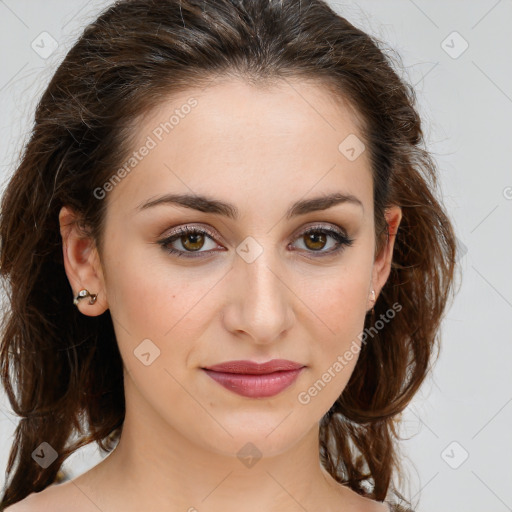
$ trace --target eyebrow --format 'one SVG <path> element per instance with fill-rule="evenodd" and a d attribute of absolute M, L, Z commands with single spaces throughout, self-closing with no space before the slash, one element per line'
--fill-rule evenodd
<path fill-rule="evenodd" d="M 238 219 L 239 215 L 239 210 L 235 205 L 201 195 L 179 194 L 165 194 L 165 195 L 152 199 L 139 205 L 136 210 L 145 210 L 159 205 L 166 204 L 176 205 L 207 213 L 222 215 L 234 220 Z M 330 208 L 339 204 L 350 204 L 359 205 L 364 210 L 363 203 L 356 197 L 350 194 L 338 193 L 331 193 L 333 194 L 324 195 L 309 199 L 300 200 L 292 204 L 286 212 L 286 219 L 288 220 L 294 217 L 312 212 L 325 210 Z"/>

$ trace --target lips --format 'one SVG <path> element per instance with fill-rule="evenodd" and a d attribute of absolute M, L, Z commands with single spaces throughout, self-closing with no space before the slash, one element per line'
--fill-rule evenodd
<path fill-rule="evenodd" d="M 264 363 L 259 363 L 246 360 L 235 360 L 222 363 L 211 366 L 205 367 L 205 369 L 219 372 L 239 374 L 248 374 L 257 375 L 266 374 L 278 371 L 297 370 L 305 365 L 291 361 L 282 359 L 275 359 Z"/>
<path fill-rule="evenodd" d="M 202 369 L 208 376 L 227 389 L 235 393 L 246 397 L 255 398 L 263 398 L 276 395 L 291 385 L 296 379 L 305 366 L 301 364 L 291 361 L 279 359 L 275 359 L 264 363 L 258 363 L 250 361 L 231 361 L 207 367 Z"/>

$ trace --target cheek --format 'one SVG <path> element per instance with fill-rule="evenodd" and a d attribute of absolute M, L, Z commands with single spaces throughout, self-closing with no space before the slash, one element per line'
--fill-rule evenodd
<path fill-rule="evenodd" d="M 164 338 L 172 329 L 180 329 L 189 314 L 215 283 L 211 277 L 197 276 L 187 270 L 176 268 L 169 264 L 161 257 L 148 261 L 148 250 L 126 250 L 126 256 L 109 266 L 109 307 L 114 317 L 120 321 L 133 336 Z"/>
<path fill-rule="evenodd" d="M 317 281 L 317 286 L 307 288 L 305 283 L 302 290 L 305 303 L 312 306 L 308 316 L 313 320 L 310 324 L 310 339 L 315 340 L 315 345 L 311 347 L 311 377 L 307 383 L 313 387 L 310 394 L 306 391 L 305 401 L 319 395 L 318 403 L 327 407 L 335 401 L 345 387 L 357 363 L 361 345 L 361 339 L 368 303 L 368 289 L 370 284 L 371 260 L 363 255 L 354 253 L 344 260 L 344 264 L 332 270 Z M 304 282 L 312 285 L 307 278 Z"/>
<path fill-rule="evenodd" d="M 343 264 L 331 269 L 323 275 L 309 276 L 304 279 L 300 293 L 320 323 L 324 325 L 324 329 L 334 342 L 344 338 L 348 335 L 353 335 L 355 330 L 362 329 L 368 303 L 368 290 L 370 282 L 371 265 L 358 258 L 354 255 Z"/>
<path fill-rule="evenodd" d="M 313 322 L 318 328 L 309 334 L 314 343 L 311 347 L 310 354 L 311 367 L 303 386 L 298 391 L 297 398 L 298 402 L 310 408 L 310 412 L 319 418 L 324 415 L 341 394 L 345 388 L 354 370 L 358 360 L 361 346 L 361 336 L 364 326 L 367 281 L 359 284 L 355 279 L 349 283 L 346 279 L 332 282 L 323 296 L 318 296 L 315 304 L 321 321 Z"/>
<path fill-rule="evenodd" d="M 328 281 L 324 287 L 322 293 L 313 293 L 310 299 L 310 303 L 313 304 L 313 309 L 319 319 L 323 321 L 331 334 L 336 337 L 351 330 L 351 326 L 355 325 L 359 325 L 364 318 L 365 308 L 367 302 L 366 295 L 367 282 L 357 283 L 338 276 Z"/>
<path fill-rule="evenodd" d="M 212 272 L 208 273 L 173 266 L 160 256 L 148 263 L 148 250 L 133 248 L 124 252 L 124 257 L 109 266 L 109 304 L 119 348 L 125 365 L 136 381 L 142 378 L 142 386 L 162 386 L 170 378 L 163 370 L 168 370 L 180 381 L 185 378 L 192 363 L 191 356 L 195 347 L 193 340 L 199 339 L 206 325 L 210 322 L 215 306 L 211 293 L 218 282 L 219 276 Z M 147 354 L 151 364 L 150 372 L 144 365 L 142 354 Z M 164 381 L 152 380 L 156 374 L 164 377 Z"/>
<path fill-rule="evenodd" d="M 360 336 L 363 329 L 366 310 L 366 289 L 364 285 L 349 284 L 345 281 L 331 287 L 329 296 L 325 296 L 322 302 L 317 302 L 323 322 L 328 326 L 330 330 L 322 329 L 327 335 L 315 337 L 321 341 L 322 350 L 317 350 L 315 356 L 317 373 L 324 373 L 329 369 L 338 375 L 340 371 L 339 365 L 333 366 L 341 357 L 343 368 L 342 374 L 336 378 L 336 387 L 344 387 L 357 361 L 360 344 Z"/>

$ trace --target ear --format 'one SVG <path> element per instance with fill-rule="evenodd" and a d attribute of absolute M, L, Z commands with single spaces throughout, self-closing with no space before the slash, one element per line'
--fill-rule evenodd
<path fill-rule="evenodd" d="M 72 209 L 62 206 L 59 215 L 59 221 L 63 247 L 63 256 L 65 271 L 73 291 L 73 298 L 77 295 L 79 291 L 85 288 L 92 294 L 97 294 L 96 303 L 90 305 L 88 297 L 79 300 L 77 306 L 84 315 L 91 316 L 98 316 L 108 309 L 108 304 L 106 300 L 106 289 L 99 255 L 93 239 L 86 234 L 79 224 L 81 219 Z"/>
<path fill-rule="evenodd" d="M 385 284 L 389 276 L 391 269 L 391 265 L 394 245 L 398 228 L 402 217 L 402 211 L 400 207 L 395 205 L 385 210 L 385 218 L 387 223 L 388 235 L 386 244 L 382 248 L 380 252 L 375 259 L 372 271 L 372 285 L 371 289 L 375 290 L 375 301 L 371 301 L 369 309 L 373 307 L 381 290 Z"/>

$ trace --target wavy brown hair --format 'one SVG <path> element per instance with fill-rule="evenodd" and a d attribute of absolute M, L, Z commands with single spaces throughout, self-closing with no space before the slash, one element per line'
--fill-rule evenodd
<path fill-rule="evenodd" d="M 0 229 L 1 254 L 0 265 L 7 301 L 2 324 L 0 361 L 2 381 L 14 412 L 20 417 L 10 454 L 0 511 L 59 480 L 62 462 L 78 448 L 95 441 L 106 452 L 113 450 L 122 430 L 125 410 L 122 364 L 109 311 L 97 317 L 83 316 L 72 303 L 72 291 L 64 269 L 58 214 L 65 204 L 81 215 L 84 234 L 93 237 L 101 254 L 106 201 L 97 200 L 93 191 L 107 182 L 129 153 L 140 117 L 174 94 L 192 87 L 202 87 L 216 77 L 237 77 L 261 86 L 292 78 L 311 80 L 328 88 L 334 97 L 345 99 L 357 115 L 370 159 L 374 190 L 376 253 L 391 236 L 396 236 L 391 273 L 374 307 L 377 318 L 398 302 L 403 309 L 361 348 L 359 359 L 346 388 L 320 422 L 320 452 L 322 464 L 335 479 L 362 495 L 382 502 L 394 488 L 393 477 L 400 474 L 397 426 L 401 415 L 428 374 L 439 341 L 438 330 L 453 287 L 457 238 L 439 197 L 435 160 L 425 148 L 414 89 L 395 72 L 395 61 L 382 42 L 358 29 L 320 0 L 122 0 L 114 3 L 86 28 L 58 68 L 37 106 L 32 132 L 2 199 Z M 39 466 L 30 455 L 45 440 L 57 451 L 58 459 L 46 469 Z M 390 233 L 383 214 L 389 205 L 400 205 L 403 216 L 397 233 Z M 371 315 L 366 315 L 365 329 L 373 323 Z"/>

